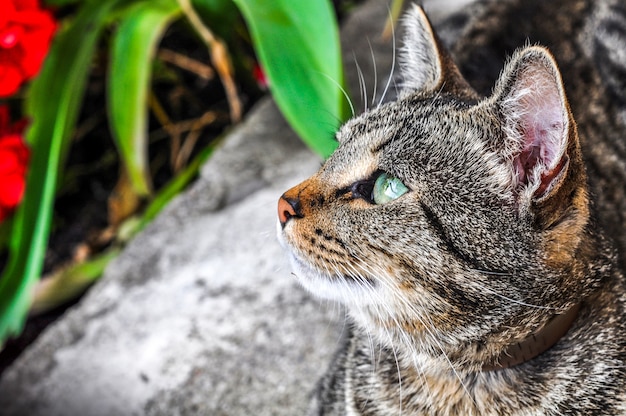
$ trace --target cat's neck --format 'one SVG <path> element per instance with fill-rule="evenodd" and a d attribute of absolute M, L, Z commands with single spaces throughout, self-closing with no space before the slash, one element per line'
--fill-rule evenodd
<path fill-rule="evenodd" d="M 580 309 L 580 304 L 577 303 L 561 314 L 556 315 L 545 325 L 524 339 L 514 342 L 502 351 L 493 364 L 489 364 L 483 365 L 483 371 L 491 371 L 510 368 L 531 360 L 535 358 L 546 351 L 554 345 L 568 332 L 576 318 Z"/>

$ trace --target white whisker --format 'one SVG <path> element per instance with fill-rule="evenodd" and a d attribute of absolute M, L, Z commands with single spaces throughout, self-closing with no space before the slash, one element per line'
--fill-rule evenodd
<path fill-rule="evenodd" d="M 372 94 L 372 100 L 371 105 L 374 106 L 375 102 L 378 84 L 377 68 L 376 61 L 373 49 L 369 37 L 367 40 L 369 47 L 372 60 L 373 69 L 374 73 L 374 84 Z"/>
<path fill-rule="evenodd" d="M 472 285 L 477 286 L 481 291 L 485 291 L 490 293 L 502 299 L 512 303 L 527 307 L 538 309 L 552 310 L 556 310 L 557 308 L 552 307 L 533 304 L 514 299 L 501 294 L 490 288 L 485 285 L 480 284 L 479 282 L 471 278 L 467 278 L 468 283 Z M 511 276 L 507 273 L 486 271 L 482 270 L 474 269 L 469 270 L 483 274 L 503 276 Z"/>
<path fill-rule="evenodd" d="M 392 64 L 389 76 L 386 84 L 380 99 L 377 106 L 380 106 L 384 100 L 393 77 L 395 69 L 396 59 L 396 45 L 395 28 L 393 23 L 393 19 L 390 19 L 391 23 L 392 45 Z M 389 16 L 391 16 L 391 10 L 389 10 Z"/>
<path fill-rule="evenodd" d="M 366 85 L 364 76 L 357 59 L 356 60 L 356 55 L 353 55 L 354 60 L 357 73 L 359 81 L 360 96 L 364 106 L 364 111 L 368 111 L 368 101 Z"/>
<path fill-rule="evenodd" d="M 327 74 L 320 72 L 316 72 L 326 77 L 328 79 L 338 88 L 339 88 L 342 94 L 348 103 L 350 107 L 352 118 L 356 115 L 354 107 L 352 101 L 347 92 L 340 83 L 339 83 L 334 79 Z"/>
<path fill-rule="evenodd" d="M 396 300 L 399 300 L 406 309 L 411 312 L 413 317 L 418 320 L 441 353 L 466 394 L 472 401 L 477 408 L 477 404 L 474 398 L 463 379 L 447 355 L 443 346 L 436 335 L 432 332 L 431 328 L 435 328 L 434 323 L 429 315 L 421 313 L 403 297 L 399 296 Z M 414 341 L 408 338 L 408 334 L 401 330 L 397 331 L 404 340 L 404 344 L 413 352 L 414 361 L 417 356 Z M 372 277 L 380 277 L 375 281 L 393 290 L 394 286 L 388 283 L 382 276 L 386 276 L 384 273 L 368 273 L 368 270 L 363 270 Z M 399 328 L 402 328 L 394 312 L 388 311 L 389 316 Z M 420 369 L 426 387 L 428 385 L 423 374 Z M 382 306 L 388 309 L 388 305 L 382 301 Z M 361 265 L 363 262 L 359 260 L 358 264 L 362 270 L 363 268 Z M 428 390 L 429 397 L 433 398 L 432 392 Z M 419 370 L 417 363 L 414 363 L 415 367 Z M 421 303 L 422 299 L 417 299 Z M 422 305 L 422 310 L 426 310 Z M 428 322 L 424 321 L 425 318 Z"/>

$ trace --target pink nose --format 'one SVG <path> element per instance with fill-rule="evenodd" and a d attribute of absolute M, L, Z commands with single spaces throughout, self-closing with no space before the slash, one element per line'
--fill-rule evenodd
<path fill-rule="evenodd" d="M 278 202 L 278 217 L 282 227 L 284 227 L 288 220 L 293 217 L 302 217 L 298 212 L 299 206 L 299 200 L 287 199 L 282 195 Z"/>

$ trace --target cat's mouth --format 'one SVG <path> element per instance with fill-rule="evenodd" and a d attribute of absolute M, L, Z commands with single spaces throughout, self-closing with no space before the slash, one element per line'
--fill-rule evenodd
<path fill-rule="evenodd" d="M 313 262 L 311 257 L 299 253 L 299 249 L 289 241 L 282 227 L 278 223 L 277 232 L 279 242 L 288 254 L 294 275 L 305 289 L 320 298 L 339 301 L 346 304 L 367 304 L 380 303 L 381 294 L 379 293 L 380 289 L 377 279 L 357 272 L 358 268 L 353 265 L 339 265 L 339 261 L 325 261 L 321 260 Z"/>

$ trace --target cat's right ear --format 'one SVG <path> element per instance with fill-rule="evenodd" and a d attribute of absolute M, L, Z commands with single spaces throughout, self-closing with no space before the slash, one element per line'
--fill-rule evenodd
<path fill-rule="evenodd" d="M 402 86 L 404 91 L 421 91 L 425 92 L 438 91 L 446 91 L 461 96 L 469 95 L 473 97 L 475 93 L 464 79 L 453 61 L 441 43 L 423 9 L 417 5 L 413 5 L 404 18 L 404 28 L 405 32 L 403 46 L 401 50 L 400 60 L 403 82 Z"/>

